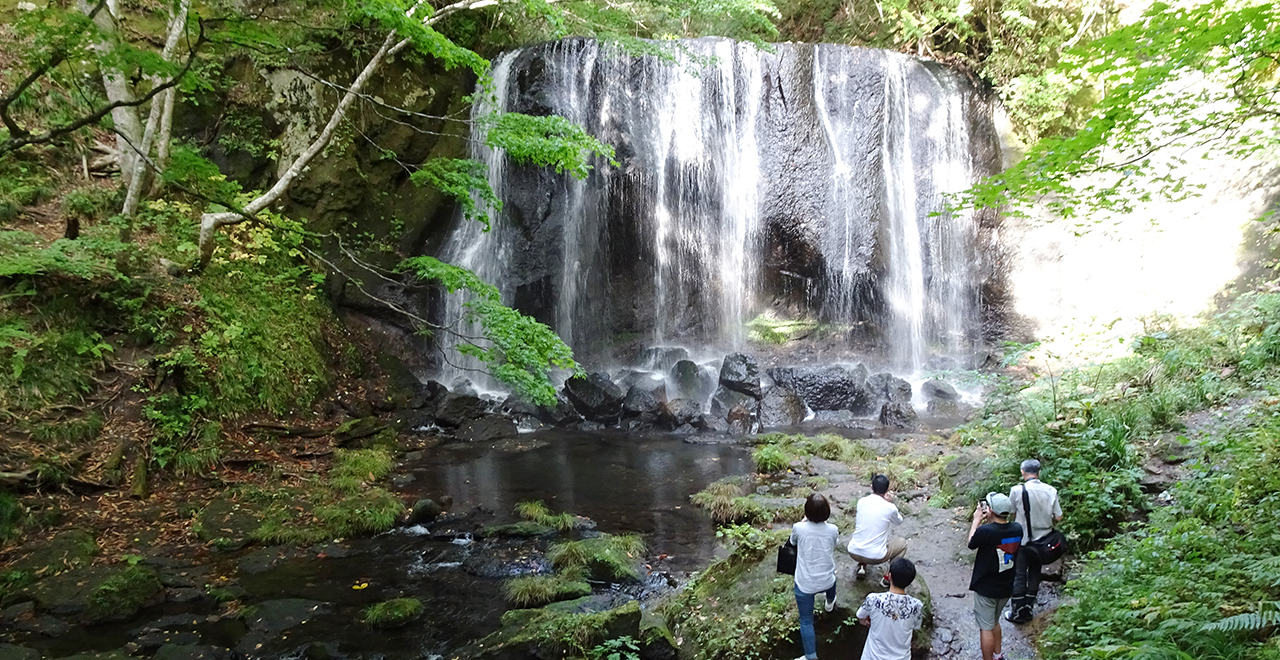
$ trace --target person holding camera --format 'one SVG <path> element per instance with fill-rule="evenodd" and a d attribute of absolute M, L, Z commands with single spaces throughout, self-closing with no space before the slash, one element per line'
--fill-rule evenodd
<path fill-rule="evenodd" d="M 849 554 L 859 565 L 854 579 L 859 579 L 870 573 L 867 567 L 893 561 L 904 556 L 908 547 L 905 538 L 890 535 L 892 527 L 903 522 L 903 516 L 895 505 L 895 493 L 889 489 L 890 481 L 886 475 L 876 474 L 871 481 L 872 493 L 859 499 L 856 507 L 855 528 L 847 547 Z M 881 587 L 889 588 L 889 578 L 886 574 L 881 580 Z"/>
<path fill-rule="evenodd" d="M 1020 524 L 1008 521 L 1014 510 L 1013 503 L 1007 495 L 992 492 L 980 501 L 975 509 L 967 547 L 976 551 L 969 589 L 974 592 L 974 615 L 980 634 L 980 643 L 983 660 L 1005 660 L 1002 651 L 1002 633 L 999 622 L 1000 614 L 1012 593 L 1015 559 L 1021 545 L 1023 531 Z"/>
<path fill-rule="evenodd" d="M 1012 488 L 1009 497 L 1016 507 L 1015 516 L 1023 528 L 1022 550 L 1016 555 L 1010 608 L 1005 617 L 1010 622 L 1021 624 L 1031 621 L 1041 577 L 1041 568 L 1044 560 L 1056 560 L 1066 548 L 1055 548 L 1049 552 L 1050 557 L 1042 557 L 1037 544 L 1042 544 L 1055 533 L 1054 524 L 1064 517 L 1056 488 L 1040 481 L 1041 463 L 1035 459 L 1026 459 L 1019 465 L 1024 483 Z"/>

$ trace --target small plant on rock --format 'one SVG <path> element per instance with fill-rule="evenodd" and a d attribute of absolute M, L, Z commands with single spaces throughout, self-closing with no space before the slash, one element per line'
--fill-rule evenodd
<path fill-rule="evenodd" d="M 790 457 L 782 449 L 775 445 L 765 445 L 755 450 L 752 454 L 752 458 L 759 472 L 771 474 L 782 471 L 788 468 L 790 464 Z"/>
<path fill-rule="evenodd" d="M 417 598 L 397 598 L 375 604 L 365 609 L 362 616 L 362 623 L 373 627 L 386 628 L 401 626 L 407 623 L 421 614 L 425 608 Z"/>
<path fill-rule="evenodd" d="M 557 575 L 533 575 L 517 577 L 507 581 L 503 587 L 505 597 L 514 605 L 521 608 L 536 607 L 553 602 L 590 595 L 591 591 L 590 585 L 586 581 L 586 570 L 580 566 L 566 568 Z"/>

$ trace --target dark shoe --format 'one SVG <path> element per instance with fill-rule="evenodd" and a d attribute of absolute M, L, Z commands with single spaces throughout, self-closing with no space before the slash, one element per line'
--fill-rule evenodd
<path fill-rule="evenodd" d="M 1009 622 L 1020 625 L 1028 623 L 1032 620 L 1032 616 L 1015 616 L 1013 612 L 1009 610 L 1006 610 L 1004 617 Z"/>

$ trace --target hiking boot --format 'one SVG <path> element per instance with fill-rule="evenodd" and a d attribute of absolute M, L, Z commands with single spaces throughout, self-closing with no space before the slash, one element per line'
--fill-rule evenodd
<path fill-rule="evenodd" d="M 836 598 L 832 598 L 830 599 L 823 599 L 825 600 L 824 604 L 824 608 L 826 612 L 831 612 L 836 604 Z"/>

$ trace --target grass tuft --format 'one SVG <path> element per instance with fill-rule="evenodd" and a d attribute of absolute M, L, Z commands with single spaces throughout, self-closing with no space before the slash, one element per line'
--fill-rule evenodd
<path fill-rule="evenodd" d="M 369 626 L 381 628 L 388 628 L 401 626 L 418 617 L 424 610 L 423 604 L 417 598 L 396 598 L 369 606 L 363 611 L 361 622 Z"/>

